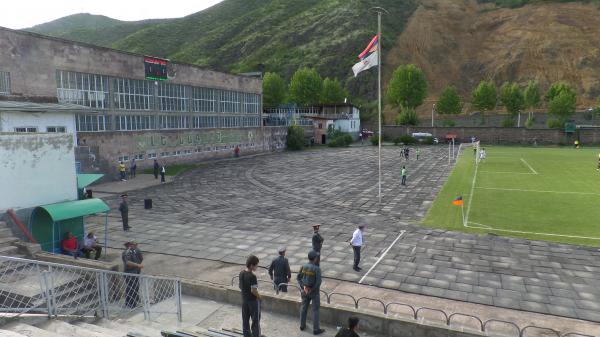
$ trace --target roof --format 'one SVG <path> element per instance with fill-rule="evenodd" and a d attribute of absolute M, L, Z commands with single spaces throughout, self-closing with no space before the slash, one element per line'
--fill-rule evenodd
<path fill-rule="evenodd" d="M 103 177 L 105 175 L 101 174 L 77 174 L 77 188 L 80 189 L 84 188 Z"/>
<path fill-rule="evenodd" d="M 34 112 L 76 112 L 90 109 L 85 106 L 67 103 L 38 103 L 22 101 L 0 101 L 0 111 L 11 111 Z"/>
<path fill-rule="evenodd" d="M 71 201 L 40 206 L 34 210 L 34 214 L 42 210 L 48 213 L 53 222 L 55 222 L 84 216 L 108 211 L 111 209 L 101 200 L 96 198 L 83 200 Z"/>

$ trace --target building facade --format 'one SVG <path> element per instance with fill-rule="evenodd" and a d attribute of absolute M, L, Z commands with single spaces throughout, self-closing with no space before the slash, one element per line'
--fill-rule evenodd
<path fill-rule="evenodd" d="M 236 146 L 241 147 L 242 155 L 278 149 L 286 141 L 280 130 L 264 129 L 261 122 L 262 104 L 262 81 L 258 78 L 239 76 L 212 71 L 189 65 L 170 62 L 168 68 L 168 81 L 145 80 L 144 56 L 0 27 L 0 100 L 73 104 L 81 106 L 74 117 L 77 145 L 88 150 L 75 152 L 93 156 L 96 168 L 111 174 L 119 161 L 130 162 L 134 157 L 139 167 L 150 166 L 155 158 L 163 164 L 229 156 Z M 48 132 L 39 128 L 37 132 Z"/>

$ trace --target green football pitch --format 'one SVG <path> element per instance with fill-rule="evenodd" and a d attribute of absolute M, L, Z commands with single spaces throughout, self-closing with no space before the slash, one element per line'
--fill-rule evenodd
<path fill-rule="evenodd" d="M 451 175 L 436 199 L 423 222 L 427 226 L 474 233 L 490 233 L 498 235 L 593 246 L 600 246 L 600 172 L 596 170 L 600 149 L 596 148 L 579 149 L 565 148 L 485 147 L 487 154 L 487 158 L 476 165 L 472 147 L 467 147 L 459 157 Z M 451 201 L 461 195 L 465 203 L 462 207 L 453 205 Z"/>

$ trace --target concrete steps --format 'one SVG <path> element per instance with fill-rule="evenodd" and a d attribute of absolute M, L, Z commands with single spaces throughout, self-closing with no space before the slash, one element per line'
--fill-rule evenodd
<path fill-rule="evenodd" d="M 30 337 L 62 337 L 61 335 L 50 331 L 48 331 L 32 325 L 18 322 L 20 323 L 15 323 L 7 325 L 3 329 L 7 330 L 24 335 Z"/>
<path fill-rule="evenodd" d="M 15 256 L 22 257 L 18 254 L 19 248 L 14 244 L 20 240 L 18 238 L 14 237 L 11 229 L 10 229 L 5 221 L 0 221 L 0 255 L 9 256 Z"/>

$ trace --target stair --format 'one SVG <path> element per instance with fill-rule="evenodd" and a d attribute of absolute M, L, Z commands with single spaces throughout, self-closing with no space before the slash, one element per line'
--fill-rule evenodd
<path fill-rule="evenodd" d="M 20 240 L 13 236 L 12 230 L 10 229 L 5 221 L 0 221 L 0 255 L 9 256 L 13 256 L 22 257 L 22 255 L 18 254 L 19 248 L 14 244 Z"/>

